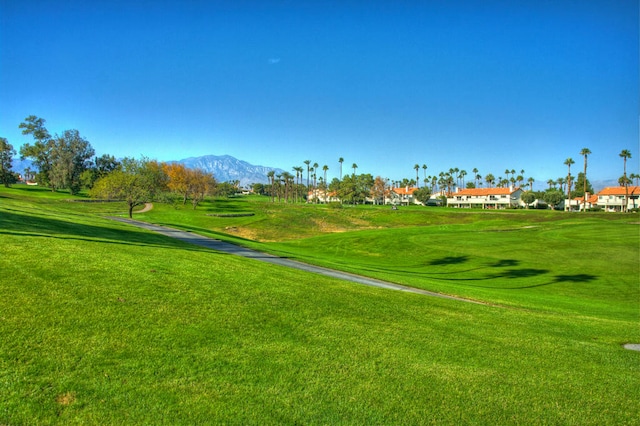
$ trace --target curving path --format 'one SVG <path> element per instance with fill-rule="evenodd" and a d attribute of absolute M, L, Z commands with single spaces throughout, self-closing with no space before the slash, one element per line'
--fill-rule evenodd
<path fill-rule="evenodd" d="M 226 253 L 240 256 L 278 265 L 292 268 L 370 286 L 425 295 L 435 297 L 480 304 L 484 303 L 468 299 L 460 298 L 388 282 L 322 267 L 312 265 L 268 254 L 189 232 L 121 217 L 110 217 L 110 219 L 129 224 L 189 243 Z"/>
<path fill-rule="evenodd" d="M 135 214 L 140 213 L 144 213 L 149 211 L 153 209 L 153 203 L 145 203 L 143 208 L 141 210 L 132 212 Z"/>

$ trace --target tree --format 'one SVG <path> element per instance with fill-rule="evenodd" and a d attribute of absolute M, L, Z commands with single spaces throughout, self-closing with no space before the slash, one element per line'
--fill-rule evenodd
<path fill-rule="evenodd" d="M 188 194 L 194 210 L 195 210 L 200 202 L 203 201 L 206 195 L 212 193 L 216 183 L 213 174 L 212 174 L 200 169 L 187 169 Z"/>
<path fill-rule="evenodd" d="M 426 204 L 430 198 L 431 194 L 431 192 L 429 188 L 425 186 L 414 191 L 413 195 L 417 200 L 426 205 Z"/>
<path fill-rule="evenodd" d="M 77 130 L 67 130 L 53 139 L 44 125 L 45 120 L 32 115 L 19 125 L 24 135 L 31 134 L 35 140 L 34 145 L 26 144 L 22 146 L 20 152 L 22 158 L 30 157 L 38 169 L 37 182 L 45 185 L 49 185 L 53 191 L 59 188 L 68 188 L 72 194 L 78 193 L 82 185 L 81 174 L 92 165 L 89 160 L 94 154 L 94 150 L 86 139 L 82 138 Z"/>
<path fill-rule="evenodd" d="M 375 204 L 383 204 L 385 196 L 386 190 L 386 182 L 381 176 L 376 176 L 370 191 L 370 194 L 373 199 Z"/>
<path fill-rule="evenodd" d="M 626 163 L 628 158 L 631 158 L 631 153 L 629 150 L 625 149 L 624 150 L 623 149 L 619 155 L 619 156 L 623 158 L 624 162 L 624 173 L 623 173 L 625 192 L 625 202 L 624 211 L 628 211 L 628 191 L 629 179 L 627 178 L 626 167 Z"/>
<path fill-rule="evenodd" d="M 527 180 L 527 181 L 529 185 L 529 191 L 533 191 L 533 184 L 535 180 L 533 177 L 529 177 Z"/>
<path fill-rule="evenodd" d="M 293 168 L 293 169 L 296 173 L 296 186 L 300 185 L 300 180 L 302 179 L 303 173 L 303 168 L 298 166 L 294 167 Z M 295 194 L 295 201 L 298 202 L 299 191 L 297 187 L 296 189 Z"/>
<path fill-rule="evenodd" d="M 460 170 L 459 175 L 461 179 L 461 183 L 460 187 L 465 187 L 465 179 L 464 179 L 467 174 L 467 171 L 465 170 Z"/>
<path fill-rule="evenodd" d="M 574 160 L 570 157 L 565 160 L 564 164 L 568 166 L 567 185 L 567 199 L 568 201 L 566 207 L 565 205 L 565 210 L 569 211 L 570 209 L 570 204 L 569 200 L 571 199 L 571 189 L 572 183 L 570 169 L 572 164 L 575 164 Z"/>
<path fill-rule="evenodd" d="M 418 188 L 419 186 L 419 168 L 420 168 L 419 164 L 415 164 L 414 167 L 414 168 L 416 172 L 416 182 Z"/>
<path fill-rule="evenodd" d="M 44 125 L 45 120 L 34 115 L 31 115 L 25 118 L 25 121 L 18 126 L 22 131 L 22 135 L 32 135 L 35 141 L 33 145 L 28 143 L 23 145 L 20 149 L 21 158 L 31 158 L 33 164 L 37 167 L 38 171 L 35 177 L 36 182 L 44 186 L 50 186 L 53 192 L 56 188 L 50 183 L 51 161 L 51 151 L 54 143 L 48 131 Z"/>
<path fill-rule="evenodd" d="M 12 169 L 12 160 L 16 153 L 13 147 L 6 138 L 0 137 L 0 183 L 7 187 L 16 182 L 16 176 Z"/>
<path fill-rule="evenodd" d="M 51 153 L 51 166 L 52 166 L 50 179 L 53 185 L 59 188 L 65 188 L 69 189 L 72 195 L 78 193 L 82 187 L 81 174 L 91 166 L 90 160 L 95 153 L 89 142 L 81 136 L 77 130 L 65 130 L 62 135 L 56 135 Z"/>
<path fill-rule="evenodd" d="M 305 160 L 304 163 L 307 167 L 307 182 L 306 180 L 307 189 L 310 190 L 310 167 L 311 161 L 309 160 Z"/>
<path fill-rule="evenodd" d="M 423 172 L 423 176 L 425 184 L 426 186 L 427 182 L 427 177 L 426 175 L 427 165 L 425 164 L 422 165 Z"/>
<path fill-rule="evenodd" d="M 182 198 L 182 204 L 185 205 L 188 199 L 190 190 L 188 181 L 189 179 L 187 167 L 179 163 L 164 163 L 163 168 L 168 178 L 168 189 Z"/>
<path fill-rule="evenodd" d="M 353 176 L 355 176 L 356 170 L 358 167 L 359 166 L 355 163 L 353 163 L 351 167 L 353 168 Z"/>
<path fill-rule="evenodd" d="M 267 176 L 269 183 L 269 192 L 271 199 L 272 202 L 274 202 L 274 190 L 275 178 L 274 180 L 275 175 L 275 171 L 271 170 L 267 172 Z"/>
<path fill-rule="evenodd" d="M 237 181 L 224 181 L 226 182 L 217 183 L 212 191 L 213 195 L 219 196 L 227 198 L 233 196 L 237 191 Z M 273 185 L 277 186 L 278 184 L 277 182 Z"/>
<path fill-rule="evenodd" d="M 485 176 L 485 180 L 491 189 L 493 183 L 495 180 L 495 178 L 493 174 L 490 173 Z"/>
<path fill-rule="evenodd" d="M 312 169 L 314 173 L 313 174 L 313 186 L 315 190 L 317 187 L 317 174 L 319 166 L 318 162 L 313 164 L 313 169 Z M 316 200 L 315 202 L 317 203 L 317 197 L 314 199 Z"/>
<path fill-rule="evenodd" d="M 324 181 L 326 184 L 327 180 L 327 172 L 329 169 L 328 165 L 323 165 L 322 169 L 323 171 Z"/>
<path fill-rule="evenodd" d="M 544 193 L 543 198 L 544 201 L 555 209 L 564 199 L 564 194 L 562 191 L 554 190 L 549 190 Z"/>
<path fill-rule="evenodd" d="M 355 203 L 356 195 L 356 182 L 355 175 L 348 175 L 347 173 L 339 183 L 337 190 L 338 197 L 345 203 Z"/>
<path fill-rule="evenodd" d="M 583 184 L 583 212 L 586 212 L 586 203 L 587 199 L 586 195 L 587 191 L 587 158 L 591 153 L 591 151 L 587 148 L 583 148 L 580 152 L 581 156 L 582 154 L 584 158 L 584 166 L 583 171 L 584 175 Z M 576 185 L 578 185 L 578 182 L 576 182 Z"/>
<path fill-rule="evenodd" d="M 586 193 L 593 194 L 594 192 L 593 188 L 591 184 L 585 177 L 584 172 L 579 172 L 575 182 L 575 189 L 571 195 L 572 198 L 577 197 L 583 197 Z"/>
<path fill-rule="evenodd" d="M 526 204 L 526 208 L 529 209 L 530 204 L 534 202 L 536 198 L 536 195 L 531 191 L 525 191 L 521 196 L 521 200 Z"/>
<path fill-rule="evenodd" d="M 288 203 L 291 195 L 291 189 L 293 182 L 294 177 L 290 173 L 285 171 L 282 175 L 282 178 L 284 186 L 284 198 L 286 203 Z"/>
<path fill-rule="evenodd" d="M 115 156 L 104 154 L 102 156 L 94 158 L 92 167 L 89 168 L 82 173 L 81 177 L 82 185 L 87 188 L 92 188 L 94 184 L 98 179 L 115 170 L 121 166 L 120 162 L 116 160 Z"/>
<path fill-rule="evenodd" d="M 338 161 L 340 165 L 340 180 L 342 180 L 342 165 L 344 161 L 344 158 L 342 157 L 340 157 Z"/>
<path fill-rule="evenodd" d="M 136 160 L 132 158 L 125 158 L 123 161 L 123 167 L 110 173 L 97 181 L 90 192 L 90 196 L 94 198 L 113 200 L 123 200 L 127 203 L 129 217 L 132 218 L 133 209 L 137 206 L 153 201 L 157 195 L 166 189 L 167 179 L 159 163 L 144 158 L 140 160 Z"/>

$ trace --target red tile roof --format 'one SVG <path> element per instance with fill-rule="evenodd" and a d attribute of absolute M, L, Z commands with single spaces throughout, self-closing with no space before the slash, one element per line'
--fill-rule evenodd
<path fill-rule="evenodd" d="M 418 189 L 415 187 L 397 187 L 399 188 L 395 188 L 391 189 L 397 194 L 402 195 L 411 195 Z"/>
<path fill-rule="evenodd" d="M 620 186 L 618 187 L 607 187 L 605 188 L 597 194 L 598 196 L 609 195 L 626 195 L 625 186 Z M 640 186 L 628 186 L 628 193 L 631 197 L 631 195 L 640 195 Z"/>
<path fill-rule="evenodd" d="M 497 188 L 469 188 L 461 189 L 457 192 L 450 195 L 453 196 L 459 196 L 463 195 L 468 196 L 478 196 L 501 195 L 510 195 L 521 188 Z"/>
<path fill-rule="evenodd" d="M 592 204 L 596 204 L 598 200 L 598 195 L 596 194 L 592 195 L 589 195 L 587 202 Z M 580 202 L 581 204 L 584 200 L 584 197 L 575 197 L 574 200 Z"/>

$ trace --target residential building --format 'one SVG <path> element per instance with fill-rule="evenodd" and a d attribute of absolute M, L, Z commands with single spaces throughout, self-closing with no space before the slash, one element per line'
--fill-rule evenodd
<path fill-rule="evenodd" d="M 322 203 L 337 202 L 341 201 L 336 192 L 318 188 L 315 188 L 308 192 L 307 202 L 311 203 L 315 203 L 317 202 Z"/>
<path fill-rule="evenodd" d="M 466 208 L 500 209 L 524 206 L 524 204 L 520 199 L 523 192 L 521 188 L 506 187 L 508 188 L 471 188 L 459 189 L 454 193 L 447 196 L 447 206 L 451 207 Z"/>
<path fill-rule="evenodd" d="M 593 194 L 586 193 L 586 206 L 584 202 L 585 197 L 576 197 L 569 202 L 570 210 L 573 211 L 582 211 L 584 206 L 587 210 L 592 208 L 596 206 L 598 202 L 598 194 Z"/>
<path fill-rule="evenodd" d="M 607 187 L 605 188 L 597 194 L 597 206 L 607 211 L 621 211 L 623 206 L 625 205 L 625 200 L 627 191 L 623 185 L 618 187 Z M 628 209 L 636 208 L 640 207 L 639 201 L 640 191 L 640 186 L 628 186 L 628 201 L 627 205 Z"/>
<path fill-rule="evenodd" d="M 385 204 L 403 205 L 418 204 L 422 204 L 415 198 L 413 194 L 418 188 L 406 186 L 404 187 L 392 188 L 385 198 Z"/>

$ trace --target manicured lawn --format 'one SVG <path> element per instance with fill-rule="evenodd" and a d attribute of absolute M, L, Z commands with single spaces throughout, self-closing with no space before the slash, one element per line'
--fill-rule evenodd
<path fill-rule="evenodd" d="M 639 341 L 638 216 L 624 215 L 577 216 L 551 212 L 513 212 L 491 214 L 434 209 L 329 208 L 317 206 L 283 206 L 251 200 L 216 201 L 194 211 L 159 205 L 139 218 L 220 236 L 224 233 L 273 241 L 265 244 L 244 239 L 244 244 L 424 288 L 480 299 L 496 305 L 477 305 L 361 286 L 201 249 L 104 219 L 100 215 L 124 214 L 123 204 L 67 203 L 68 195 L 18 187 L 0 191 L 0 424 L 426 424 L 637 424 L 640 417 L 640 353 L 624 350 L 620 344 Z M 205 215 L 221 211 L 253 211 L 253 217 L 218 218 Z M 331 224 L 321 235 L 318 223 Z"/>

